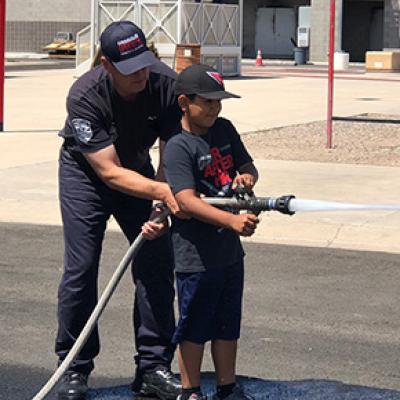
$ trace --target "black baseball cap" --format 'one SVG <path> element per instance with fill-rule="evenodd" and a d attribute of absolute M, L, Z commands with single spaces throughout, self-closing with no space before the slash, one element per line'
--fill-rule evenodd
<path fill-rule="evenodd" d="M 103 54 L 115 67 L 122 75 L 128 75 L 146 67 L 148 67 L 156 63 L 157 59 L 153 53 L 149 50 L 146 44 L 146 39 L 142 30 L 132 22 L 128 21 L 116 21 L 108 25 L 101 35 L 100 39 L 101 49 Z"/>
<path fill-rule="evenodd" d="M 221 74 L 216 70 L 208 65 L 200 64 L 193 64 L 182 71 L 178 76 L 175 89 L 176 95 L 196 95 L 213 100 L 219 100 L 229 98 L 240 98 L 240 96 L 234 94 L 226 91 L 225 90 L 223 79 Z"/>

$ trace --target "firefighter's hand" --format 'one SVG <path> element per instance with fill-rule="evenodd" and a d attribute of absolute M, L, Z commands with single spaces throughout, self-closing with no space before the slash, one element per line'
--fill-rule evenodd
<path fill-rule="evenodd" d="M 153 240 L 161 236 L 167 231 L 168 227 L 168 218 L 166 218 L 160 222 L 156 222 L 152 220 L 161 214 L 162 210 L 159 208 L 155 208 L 152 212 L 150 216 L 150 220 L 144 223 L 142 227 L 142 233 L 144 238 L 148 240 Z"/>
<path fill-rule="evenodd" d="M 253 235 L 258 224 L 259 220 L 256 215 L 247 213 L 236 215 L 232 215 L 231 228 L 233 230 L 240 235 L 248 237 Z"/>
<path fill-rule="evenodd" d="M 232 184 L 232 189 L 235 190 L 238 186 L 242 186 L 250 192 L 253 188 L 256 182 L 255 177 L 251 174 L 247 173 L 243 173 L 236 176 Z"/>
<path fill-rule="evenodd" d="M 159 183 L 158 184 L 158 193 L 159 193 L 156 198 L 158 199 L 168 207 L 173 215 L 179 218 L 183 219 L 187 219 L 189 218 L 180 208 L 170 188 L 167 183 L 161 182 Z"/>

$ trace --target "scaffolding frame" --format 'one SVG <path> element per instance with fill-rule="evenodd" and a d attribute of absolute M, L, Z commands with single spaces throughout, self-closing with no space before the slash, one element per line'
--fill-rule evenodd
<path fill-rule="evenodd" d="M 201 48 L 201 61 L 214 67 L 226 76 L 240 75 L 241 69 L 243 22 L 243 0 L 239 0 L 239 4 L 214 4 L 205 1 L 197 2 L 185 0 L 92 0 L 90 28 L 86 26 L 77 36 L 78 45 L 77 50 L 77 69 L 87 70 L 95 54 L 100 34 L 109 23 L 119 20 L 130 20 L 142 28 L 148 41 L 154 43 L 162 59 L 171 66 L 175 67 L 175 60 L 176 44 L 199 44 Z"/>

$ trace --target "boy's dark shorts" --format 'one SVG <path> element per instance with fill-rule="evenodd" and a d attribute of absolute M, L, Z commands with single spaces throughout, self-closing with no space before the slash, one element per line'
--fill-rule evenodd
<path fill-rule="evenodd" d="M 185 273 L 176 273 L 179 308 L 180 315 L 178 323 L 173 339 L 174 345 L 186 341 L 202 344 L 210 340 L 237 340 L 240 336 L 240 331 L 244 274 L 243 258 L 239 262 L 228 266 L 210 268 L 203 272 Z"/>

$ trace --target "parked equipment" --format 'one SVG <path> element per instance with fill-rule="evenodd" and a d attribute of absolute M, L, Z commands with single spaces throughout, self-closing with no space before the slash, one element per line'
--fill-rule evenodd
<path fill-rule="evenodd" d="M 43 50 L 48 52 L 49 57 L 56 58 L 66 58 L 75 57 L 76 51 L 76 44 L 74 40 L 73 41 L 73 36 L 71 32 L 57 32 L 56 36 L 54 37 L 53 42 L 45 46 Z"/>

